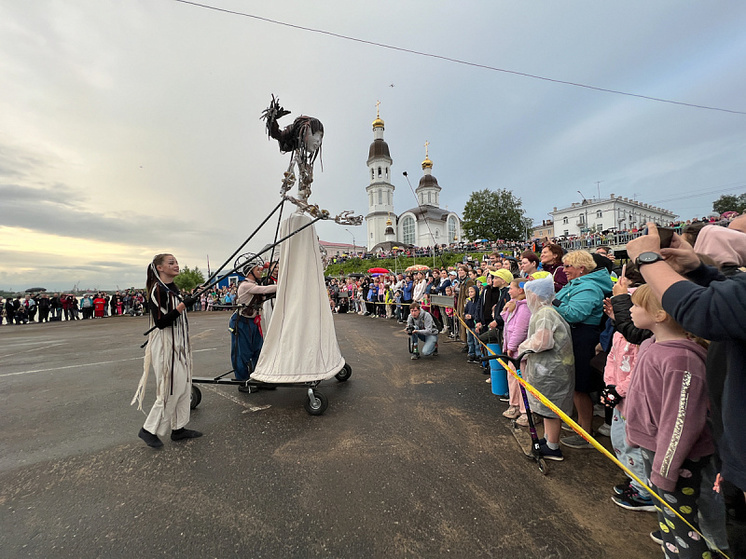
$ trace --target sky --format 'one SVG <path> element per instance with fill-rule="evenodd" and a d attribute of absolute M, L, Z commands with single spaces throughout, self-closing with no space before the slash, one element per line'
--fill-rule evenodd
<path fill-rule="evenodd" d="M 280 183 L 290 158 L 268 139 L 259 118 L 274 93 L 292 114 L 279 121 L 283 127 L 302 113 L 320 118 L 326 128 L 321 160 L 316 163 L 311 201 L 335 215 L 345 210 L 366 215 L 367 157 L 378 100 L 391 153 L 396 212 L 400 213 L 417 205 L 403 171 L 417 187 L 427 140 L 442 207 L 461 213 L 472 191 L 505 188 L 520 198 L 527 216 L 540 223 L 557 206 L 612 193 L 670 209 L 685 219 L 708 214 L 718 196 L 746 192 L 746 113 L 746 24 L 746 3 L 658 1 L 600 2 L 410 1 L 348 2 L 205 0 L 214 10 L 174 0 L 0 0 L 0 290 L 22 291 L 36 285 L 52 290 L 121 288 L 144 285 L 146 267 L 156 253 L 171 252 L 184 267 L 215 270 L 239 247 L 279 202 Z M 316 227 L 321 240 L 363 244 L 366 226 L 346 227 L 323 221 Z M 258 250 L 273 238 L 276 220 L 271 220 L 243 250 Z M 726 110 L 710 110 L 560 83 L 565 82 Z"/>

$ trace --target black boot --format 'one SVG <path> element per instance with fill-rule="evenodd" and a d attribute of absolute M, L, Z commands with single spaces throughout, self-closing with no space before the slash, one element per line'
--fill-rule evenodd
<path fill-rule="evenodd" d="M 174 441 L 196 438 L 203 436 L 203 433 L 198 431 L 184 428 L 181 428 L 176 430 L 172 430 L 171 436 L 171 440 Z"/>
<path fill-rule="evenodd" d="M 141 428 L 138 435 L 147 445 L 153 448 L 159 448 L 163 446 L 162 441 L 158 437 L 158 436 L 147 431 L 143 428 Z"/>

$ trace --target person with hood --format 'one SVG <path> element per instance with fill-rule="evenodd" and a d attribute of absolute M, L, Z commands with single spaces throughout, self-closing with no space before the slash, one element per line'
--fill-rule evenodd
<path fill-rule="evenodd" d="M 569 325 L 552 305 L 555 295 L 553 278 L 548 277 L 526 282 L 524 286 L 527 304 L 531 315 L 526 339 L 518 346 L 516 353 L 532 352 L 527 355 L 522 369 L 525 380 L 533 386 L 560 409 L 567 414 L 571 413 L 574 399 L 574 365 L 573 344 Z M 556 413 L 529 394 L 528 398 L 532 411 L 543 418 L 545 438 L 540 440 L 540 452 L 546 459 L 560 461 L 564 459 L 559 444 L 560 440 L 561 420 Z"/>
<path fill-rule="evenodd" d="M 739 272 L 743 272 L 743 268 L 746 264 L 746 234 L 736 229 L 727 228 L 716 225 L 706 225 L 700 232 L 694 244 L 694 251 L 698 254 L 704 254 L 713 259 L 723 275 L 730 277 Z"/>
<path fill-rule="evenodd" d="M 481 302 L 479 296 L 479 288 L 475 285 L 468 286 L 467 295 L 464 307 L 464 318 L 467 329 L 467 337 L 468 357 L 467 362 L 472 363 L 480 362 L 477 358 L 478 352 L 481 356 L 480 347 L 474 332 L 477 320 L 482 316 Z"/>
<path fill-rule="evenodd" d="M 698 511 L 702 474 L 715 450 L 710 430 L 707 423 L 708 405 L 706 366 L 707 351 L 689 337 L 682 327 L 665 311 L 651 288 L 644 284 L 633 293 L 631 314 L 635 327 L 652 331 L 654 335 L 641 344 L 628 389 L 625 407 L 627 415 L 626 433 L 629 443 L 640 447 L 646 472 L 653 490 L 699 531 Z M 705 557 L 709 552 L 706 542 L 685 523 L 659 506 L 657 512 L 660 526 L 668 528 L 661 532 L 665 557 Z"/>
<path fill-rule="evenodd" d="M 599 341 L 604 299 L 611 294 L 613 285 L 608 270 L 603 267 L 598 268 L 593 256 L 588 251 L 578 250 L 566 254 L 562 260 L 569 283 L 558 292 L 552 304 L 571 327 L 573 351 L 575 359 L 575 387 L 574 402 L 578 415 L 578 423 L 588 433 L 592 432 L 593 403 L 589 394 L 595 390 L 603 388 L 602 377 L 594 378 L 591 366 L 591 360 L 595 354 L 595 348 Z M 578 434 L 562 439 L 562 443 L 571 448 L 586 449 L 594 448 Z"/>

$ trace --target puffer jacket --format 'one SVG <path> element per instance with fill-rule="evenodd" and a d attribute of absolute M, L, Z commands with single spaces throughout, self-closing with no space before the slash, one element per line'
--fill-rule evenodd
<path fill-rule="evenodd" d="M 504 350 L 509 350 L 516 351 L 521 343 L 526 339 L 531 317 L 531 313 L 526 300 L 515 300 L 516 307 L 512 313 L 505 311 L 501 313 L 503 319 L 505 324 L 504 329 Z"/>

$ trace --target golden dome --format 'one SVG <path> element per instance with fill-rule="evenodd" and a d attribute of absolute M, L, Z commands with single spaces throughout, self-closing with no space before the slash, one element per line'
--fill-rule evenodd
<path fill-rule="evenodd" d="M 433 166 L 433 163 L 426 154 L 426 157 L 424 161 L 422 163 L 422 169 L 430 168 L 430 170 Z"/>
<path fill-rule="evenodd" d="M 386 222 L 387 227 L 388 226 L 392 226 L 392 221 L 390 217 L 389 217 Z"/>
<path fill-rule="evenodd" d="M 377 128 L 384 128 L 384 121 L 378 117 L 373 121 L 372 125 L 374 129 Z"/>

